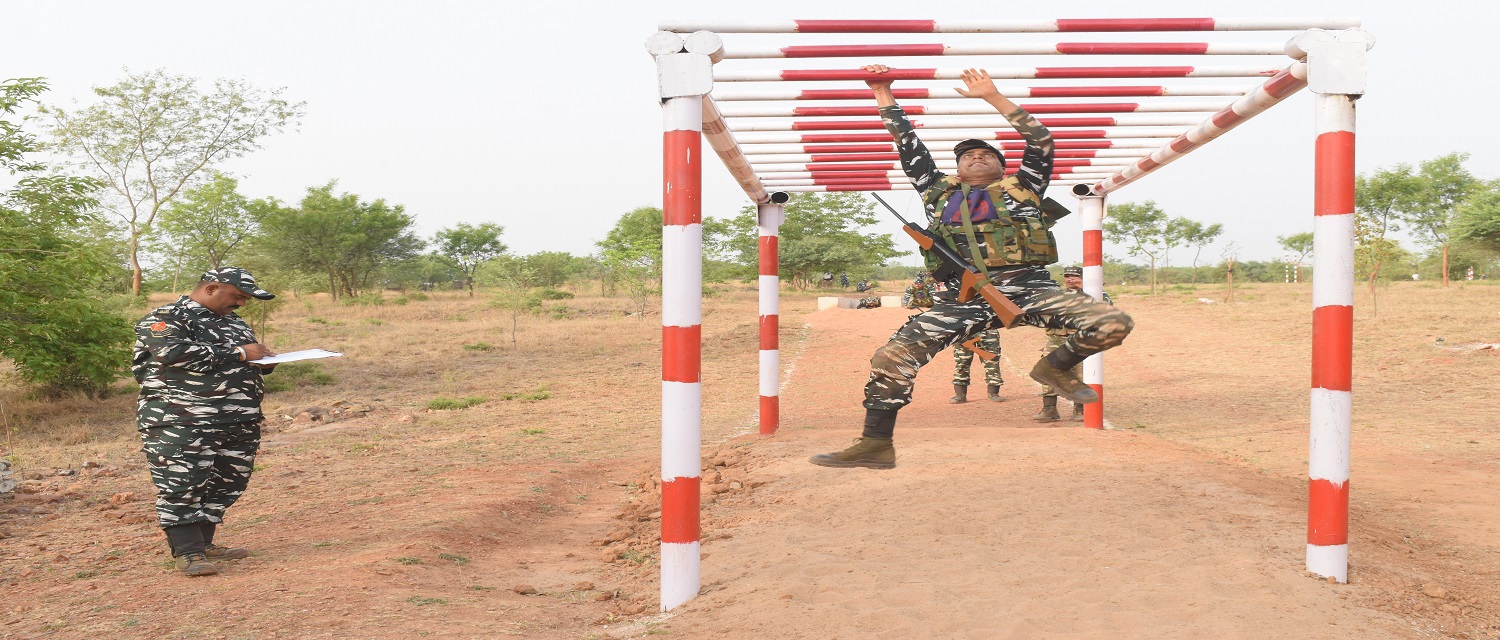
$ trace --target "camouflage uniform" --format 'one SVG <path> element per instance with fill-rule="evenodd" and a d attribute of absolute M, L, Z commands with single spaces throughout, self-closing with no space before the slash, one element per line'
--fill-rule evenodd
<path fill-rule="evenodd" d="M 161 528 L 194 523 L 218 523 L 248 485 L 259 444 L 264 386 L 260 368 L 242 361 L 237 346 L 258 342 L 249 326 L 233 313 L 221 316 L 186 296 L 153 311 L 137 323 L 132 370 L 140 386 L 136 418 L 157 496 L 156 510 Z"/>
<path fill-rule="evenodd" d="M 1065 344 L 1067 338 L 1074 334 L 1077 330 L 1066 328 L 1050 328 L 1045 331 L 1048 337 L 1045 345 L 1042 350 L 1044 356 Z M 1056 392 L 1050 387 L 1045 387 L 1041 395 L 1045 397 L 1056 397 Z M 1081 378 L 1082 372 L 1082 367 L 1080 363 L 1072 369 L 1073 373 Z M 1113 301 L 1108 294 L 1104 292 L 1103 301 L 1107 304 L 1113 305 Z M 1080 291 L 1076 294 L 1089 297 Z"/>
<path fill-rule="evenodd" d="M 939 169 L 899 106 L 880 107 L 881 118 L 896 141 L 905 172 L 916 189 L 923 193 L 930 229 L 956 223 L 950 215 L 956 201 L 967 199 L 992 208 L 994 220 L 988 221 L 982 246 L 971 248 L 963 233 L 943 233 L 954 236 L 960 256 L 982 255 L 990 282 L 1026 312 L 1019 322 L 1043 328 L 1076 330 L 1048 360 L 1060 369 L 1071 368 L 1076 360 L 1120 344 L 1134 325 L 1128 315 L 1104 303 L 1063 291 L 1044 267 L 1057 259 L 1050 221 L 1036 202 L 1013 197 L 1011 190 L 989 188 L 944 196 L 957 185 Z M 892 412 L 910 403 L 916 372 L 939 352 L 1002 324 L 992 308 L 978 296 L 966 304 L 943 296 L 933 308 L 909 319 L 873 357 L 863 405 L 869 410 L 883 413 L 867 415 L 865 437 L 889 437 L 895 421 Z M 1027 143 L 1016 178 L 1020 187 L 1040 197 L 1049 183 L 1053 162 L 1053 143 L 1049 131 L 1019 107 L 1005 116 Z M 946 279 L 948 289 L 957 292 L 961 285 L 956 274 Z"/>
<path fill-rule="evenodd" d="M 935 289 L 933 285 L 927 281 L 924 275 L 919 274 L 911 285 L 907 287 L 903 295 L 902 306 L 906 308 L 926 308 L 934 305 Z"/>
<path fill-rule="evenodd" d="M 995 354 L 996 358 L 983 362 L 986 385 L 991 386 L 1002 386 L 1004 382 L 1001 371 L 999 329 L 994 329 L 983 333 L 979 344 L 980 348 Z M 970 386 L 970 370 L 976 353 L 960 344 L 956 344 L 953 348 L 953 356 L 955 364 L 955 371 L 952 383 L 956 386 Z"/>

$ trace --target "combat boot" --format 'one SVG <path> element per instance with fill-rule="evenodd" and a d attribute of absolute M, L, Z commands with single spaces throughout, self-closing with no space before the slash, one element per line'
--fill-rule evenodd
<path fill-rule="evenodd" d="M 811 456 L 810 463 L 821 466 L 846 468 L 851 467 L 861 467 L 879 469 L 890 469 L 895 467 L 895 454 L 892 438 L 881 438 L 861 437 L 855 439 L 855 444 L 841 451 Z"/>
<path fill-rule="evenodd" d="M 1032 379 L 1053 389 L 1059 396 L 1064 397 L 1073 402 L 1085 404 L 1099 401 L 1099 395 L 1091 388 L 1082 382 L 1069 370 L 1056 368 L 1050 363 L 1048 358 L 1044 358 L 1038 361 L 1030 373 Z"/>
<path fill-rule="evenodd" d="M 1057 403 L 1057 396 L 1043 396 L 1043 408 L 1031 418 L 1038 422 L 1055 422 L 1061 419 L 1056 407 Z"/>
<path fill-rule="evenodd" d="M 1071 417 L 1071 421 L 1080 422 L 1084 420 L 1084 405 L 1079 403 L 1074 403 L 1073 412 Z"/>
<path fill-rule="evenodd" d="M 218 567 L 207 558 L 205 554 L 200 552 L 194 552 L 175 557 L 175 566 L 180 573 L 187 576 L 201 576 L 218 574 Z"/>
<path fill-rule="evenodd" d="M 966 394 L 967 392 L 967 385 L 961 385 L 955 384 L 953 386 L 955 395 L 949 399 L 950 404 L 961 404 L 967 402 Z"/>
<path fill-rule="evenodd" d="M 219 546 L 213 543 L 216 531 L 216 523 L 205 521 L 198 523 L 205 545 L 204 554 L 210 561 L 227 560 L 235 560 L 249 557 L 253 554 L 249 549 Z"/>
<path fill-rule="evenodd" d="M 1003 402 L 1004 398 L 1000 394 L 1000 385 L 987 385 L 988 399 L 993 402 Z"/>

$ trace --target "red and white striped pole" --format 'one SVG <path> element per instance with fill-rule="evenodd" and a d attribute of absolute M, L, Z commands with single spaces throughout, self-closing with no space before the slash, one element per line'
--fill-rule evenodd
<path fill-rule="evenodd" d="M 758 205 L 759 320 L 759 434 L 773 436 L 779 425 L 779 257 L 778 244 L 779 227 L 785 216 L 783 204 L 789 198 L 785 192 L 771 193 L 771 202 Z"/>
<path fill-rule="evenodd" d="M 1105 213 L 1105 196 L 1099 195 L 1080 196 L 1080 213 L 1083 230 L 1083 264 L 1082 269 L 1083 291 L 1098 301 L 1103 301 L 1102 236 L 1102 223 Z M 1093 389 L 1099 396 L 1099 401 L 1084 405 L 1084 427 L 1094 429 L 1104 429 L 1103 353 L 1090 356 L 1084 361 L 1082 381 Z"/>
<path fill-rule="evenodd" d="M 663 108 L 662 364 L 662 401 L 660 597 L 663 612 L 695 598 L 701 586 L 700 554 L 702 239 L 701 209 L 703 98 L 712 88 L 710 51 L 694 51 L 694 41 L 711 47 L 718 37 L 704 39 L 695 34 L 685 41 L 674 34 L 659 32 L 647 40 L 647 49 L 656 57 Z"/>
<path fill-rule="evenodd" d="M 1310 403 L 1309 488 L 1306 569 L 1316 575 L 1347 583 L 1350 463 L 1351 455 L 1353 312 L 1355 228 L 1355 99 L 1364 93 L 1365 53 L 1374 40 L 1363 31 L 1326 32 L 1313 30 L 1288 43 L 1288 54 L 1308 59 L 1310 88 L 1315 94 L 1317 137 L 1315 150 L 1314 261 L 1311 394 Z"/>

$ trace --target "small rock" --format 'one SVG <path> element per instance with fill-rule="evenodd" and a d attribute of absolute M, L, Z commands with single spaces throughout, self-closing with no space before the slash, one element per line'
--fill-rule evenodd
<path fill-rule="evenodd" d="M 413 421 L 414 417 L 408 414 L 409 415 L 402 415 L 399 419 L 398 417 L 398 422 L 403 423 L 409 423 Z"/>
<path fill-rule="evenodd" d="M 1338 580 L 1336 576 L 1327 576 L 1326 581 L 1330 584 L 1338 584 Z"/>
<path fill-rule="evenodd" d="M 1453 613 L 1458 613 L 1461 609 L 1457 606 L 1449 603 L 1445 603 L 1440 605 L 1440 609 L 1446 612 Z"/>
<path fill-rule="evenodd" d="M 622 528 L 611 532 L 605 537 L 605 544 L 608 544 L 621 541 L 627 539 L 631 534 L 631 530 L 627 528 Z"/>
<path fill-rule="evenodd" d="M 292 423 L 294 425 L 301 425 L 310 424 L 317 420 L 317 418 L 308 412 L 305 411 L 298 414 L 293 418 Z"/>
<path fill-rule="evenodd" d="M 71 476 L 76 475 L 77 471 L 72 469 L 61 469 L 56 471 L 55 476 Z"/>
<path fill-rule="evenodd" d="M 538 593 L 537 589 L 530 585 L 522 584 L 512 587 L 513 592 L 523 595 L 534 595 Z"/>
<path fill-rule="evenodd" d="M 744 487 L 743 483 L 737 481 L 733 481 L 728 484 L 729 489 L 734 490 L 738 490 Z"/>
<path fill-rule="evenodd" d="M 591 582 L 585 581 L 575 583 L 574 590 L 579 591 L 590 591 L 594 589 L 595 585 Z"/>
<path fill-rule="evenodd" d="M 610 591 L 605 591 L 607 592 L 602 592 L 594 596 L 593 600 L 601 602 L 610 600 L 614 598 L 614 593 Z"/>
<path fill-rule="evenodd" d="M 1443 587 L 1433 584 L 1427 584 L 1422 587 L 1422 592 L 1429 597 L 1437 599 L 1445 599 L 1447 596 L 1447 591 Z"/>
<path fill-rule="evenodd" d="M 70 485 L 66 488 L 65 493 L 73 494 L 82 493 L 85 487 L 83 483 L 79 482 Z"/>
<path fill-rule="evenodd" d="M 642 604 L 632 604 L 624 607 L 623 612 L 628 615 L 634 615 L 642 613 L 646 610 L 646 605 Z"/>
<path fill-rule="evenodd" d="M 707 488 L 710 492 L 716 494 L 723 493 L 730 490 L 730 485 L 721 483 L 717 484 L 711 485 Z"/>
<path fill-rule="evenodd" d="M 115 504 L 123 504 L 131 502 L 135 500 L 135 494 L 132 492 L 122 492 L 111 495 L 110 503 Z"/>
<path fill-rule="evenodd" d="M 606 550 L 601 555 L 601 561 L 608 563 L 614 563 L 618 558 L 618 553 L 614 550 Z"/>
<path fill-rule="evenodd" d="M 80 466 L 85 469 L 90 469 L 99 468 L 103 466 L 103 464 L 95 461 L 84 461 Z"/>

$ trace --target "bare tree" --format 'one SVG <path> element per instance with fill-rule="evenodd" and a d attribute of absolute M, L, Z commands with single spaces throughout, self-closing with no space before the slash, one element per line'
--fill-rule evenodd
<path fill-rule="evenodd" d="M 48 107 L 56 146 L 72 164 L 108 185 L 101 205 L 125 223 L 133 293 L 140 296 L 143 278 L 139 255 L 141 242 L 163 207 L 203 179 L 215 164 L 259 149 L 264 136 L 281 131 L 301 117 L 305 103 L 290 103 L 281 98 L 282 89 L 263 91 L 238 80 L 216 79 L 210 92 L 200 92 L 196 78 L 168 74 L 161 69 L 130 75 L 115 85 L 93 89 L 99 102 L 76 110 Z"/>

